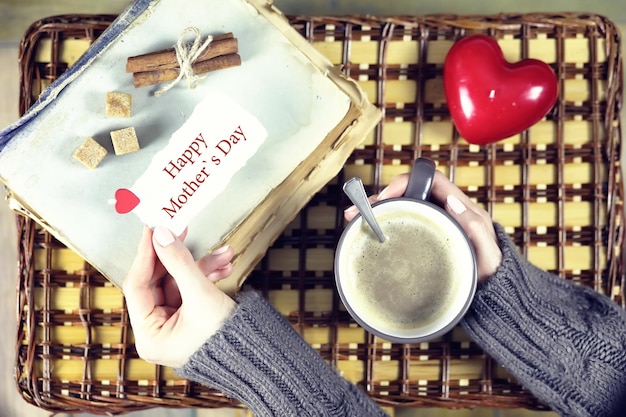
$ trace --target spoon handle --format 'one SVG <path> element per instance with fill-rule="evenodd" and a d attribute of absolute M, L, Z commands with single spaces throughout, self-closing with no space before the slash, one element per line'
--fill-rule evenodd
<path fill-rule="evenodd" d="M 384 242 L 386 239 L 377 221 L 376 220 L 362 182 L 360 178 L 354 177 L 349 180 L 344 184 L 343 189 L 344 192 L 358 209 L 365 220 L 372 229 L 380 242 Z"/>

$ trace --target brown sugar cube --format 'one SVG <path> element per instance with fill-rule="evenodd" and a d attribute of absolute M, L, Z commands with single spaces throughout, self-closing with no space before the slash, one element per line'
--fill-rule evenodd
<path fill-rule="evenodd" d="M 133 152 L 140 150 L 140 148 L 134 127 L 130 127 L 122 129 L 109 132 L 110 134 L 116 155 L 121 155 Z"/>
<path fill-rule="evenodd" d="M 107 150 L 92 138 L 88 136 L 83 142 L 76 150 L 73 154 L 73 157 L 79 161 L 84 165 L 90 169 L 95 169 L 107 153 Z"/>
<path fill-rule="evenodd" d="M 115 92 L 107 92 L 106 99 L 106 115 L 112 117 L 122 117 L 127 118 L 131 116 L 131 109 L 132 95 L 127 93 Z"/>

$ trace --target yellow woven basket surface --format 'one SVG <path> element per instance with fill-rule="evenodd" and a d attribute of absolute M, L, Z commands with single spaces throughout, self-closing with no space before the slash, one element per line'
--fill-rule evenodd
<path fill-rule="evenodd" d="M 405 16 L 383 17 L 347 16 L 288 17 L 291 24 L 345 73 L 359 82 L 372 102 L 383 111 L 383 120 L 350 158 L 341 173 L 315 196 L 278 238 L 244 284 L 265 295 L 319 353 L 350 380 L 362 386 L 377 402 L 384 406 L 487 407 L 545 408 L 457 328 L 440 339 L 418 345 L 398 345 L 375 338 L 353 323 L 336 294 L 332 268 L 335 245 L 344 226 L 343 209 L 349 205 L 340 188 L 345 179 L 360 175 L 369 193 L 379 192 L 396 175 L 407 171 L 418 155 L 434 159 L 441 170 L 506 228 L 524 255 L 541 268 L 606 294 L 623 306 L 624 256 L 624 228 L 623 187 L 619 161 L 621 142 L 619 117 L 622 89 L 620 36 L 613 22 L 599 15 L 566 13 L 482 16 Z M 219 393 L 177 377 L 171 369 L 148 364 L 137 357 L 121 292 L 29 218 L 18 215 L 20 254 L 16 380 L 20 392 L 29 401 L 47 410 L 68 412 L 119 413 L 156 406 L 181 407 L 217 407 L 237 405 Z M 485 33 L 496 38 L 510 62 L 530 57 L 543 60 L 553 68 L 559 80 L 560 97 L 545 119 L 518 135 L 484 147 L 469 145 L 454 129 L 443 94 L 442 67 L 447 51 L 456 39 L 472 33 Z M 24 112 L 46 86 L 67 69 L 116 17 L 108 15 L 65 15 L 36 21 L 24 36 L 20 51 L 21 86 L 20 111 Z"/>

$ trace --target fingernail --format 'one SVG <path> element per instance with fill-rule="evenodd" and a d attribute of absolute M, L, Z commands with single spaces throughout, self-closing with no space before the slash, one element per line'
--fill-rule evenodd
<path fill-rule="evenodd" d="M 227 245 L 222 247 L 221 247 L 212 252 L 212 255 L 219 255 L 226 252 L 226 251 L 231 247 Z"/>
<path fill-rule="evenodd" d="M 446 202 L 448 206 L 454 213 L 458 215 L 463 213 L 466 209 L 465 205 L 456 197 L 452 195 L 448 195 Z"/>
<path fill-rule="evenodd" d="M 349 213 L 356 212 L 358 210 L 355 205 L 351 206 L 344 210 L 344 213 Z"/>
<path fill-rule="evenodd" d="M 160 226 L 156 226 L 154 229 L 153 235 L 155 239 L 160 246 L 165 247 L 173 243 L 175 239 L 173 235 L 167 228 Z"/>

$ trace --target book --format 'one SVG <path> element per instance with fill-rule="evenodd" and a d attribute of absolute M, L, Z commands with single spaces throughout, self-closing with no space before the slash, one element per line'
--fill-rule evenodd
<path fill-rule="evenodd" d="M 192 196 L 194 175 L 218 178 L 188 217 L 174 226 L 179 231 L 188 225 L 186 243 L 196 258 L 225 244 L 235 249 L 232 275 L 220 284 L 227 292 L 235 292 L 274 240 L 314 194 L 338 173 L 350 154 L 380 119 L 380 113 L 354 81 L 346 77 L 292 28 L 280 10 L 261 0 L 217 0 L 201 3 L 188 0 L 138 0 L 130 4 L 69 70 L 47 88 L 24 116 L 0 133 L 0 179 L 8 189 L 11 207 L 37 221 L 55 237 L 82 257 L 114 284 L 120 287 L 133 260 L 144 223 L 154 223 L 152 215 L 126 213 L 119 206 L 125 191 L 143 190 L 139 199 L 145 210 L 150 193 L 162 193 L 164 199 L 150 203 L 152 212 L 175 213 L 180 202 Z M 124 71 L 129 57 L 173 47 L 191 27 L 204 37 L 230 33 L 237 37 L 241 65 L 207 73 L 190 88 L 183 79 L 161 94 L 163 85 L 134 88 L 132 75 Z M 180 142 L 186 139 L 189 152 L 202 145 L 194 135 L 176 139 L 194 123 L 200 123 L 207 132 L 214 132 L 213 143 L 201 149 L 230 154 L 234 165 L 221 171 L 208 171 L 211 154 L 202 160 L 190 158 L 185 168 L 175 163 L 185 150 Z M 226 137 L 210 128 L 231 115 L 233 122 L 247 119 L 257 132 L 255 145 L 238 145 L 251 147 L 237 159 L 226 145 L 217 146 Z M 106 115 L 106 94 L 114 91 L 132 96 L 131 117 L 112 117 Z M 72 156 L 89 137 L 107 152 L 92 170 Z M 110 133 L 132 128 L 139 149 L 117 155 Z M 147 191 L 139 185 L 151 171 L 180 178 L 182 182 L 161 187 L 158 179 L 149 180 L 154 191 Z M 218 100 L 226 104 L 217 106 L 190 122 L 197 106 Z M 163 162 L 176 164 L 176 168 L 161 166 Z M 188 193 L 175 187 L 189 185 Z"/>

